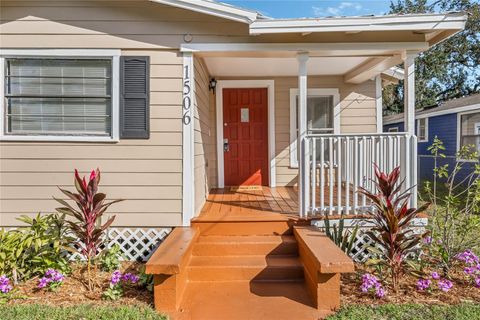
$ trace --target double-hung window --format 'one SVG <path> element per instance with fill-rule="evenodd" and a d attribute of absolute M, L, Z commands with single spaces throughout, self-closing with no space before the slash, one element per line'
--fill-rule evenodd
<path fill-rule="evenodd" d="M 472 146 L 476 148 L 480 153 L 480 112 L 472 112 L 458 115 L 459 119 L 459 147 L 468 146 Z"/>
<path fill-rule="evenodd" d="M 307 121 L 306 126 L 307 130 L 307 134 L 328 134 L 339 133 L 339 96 L 338 89 L 308 89 L 307 98 Z M 298 153 L 297 149 L 298 131 L 298 89 L 291 89 L 290 94 L 290 167 L 298 167 Z M 317 148 L 317 159 L 320 159 L 320 148 Z M 326 153 L 326 150 L 322 150 Z M 326 159 L 327 153 L 324 159 Z"/>
<path fill-rule="evenodd" d="M 59 140 L 94 141 L 112 141 L 118 138 L 118 128 L 117 124 L 118 110 L 118 56 L 108 53 L 97 55 L 99 50 L 94 50 L 89 57 L 89 50 L 83 50 L 81 54 L 67 50 L 61 55 L 48 55 L 44 52 L 36 53 L 27 51 L 23 52 L 8 54 L 1 57 L 2 77 L 2 127 L 1 137 L 5 140 Z"/>
<path fill-rule="evenodd" d="M 428 140 L 428 118 L 421 118 L 417 120 L 417 133 L 418 141 L 421 142 L 427 142 Z"/>

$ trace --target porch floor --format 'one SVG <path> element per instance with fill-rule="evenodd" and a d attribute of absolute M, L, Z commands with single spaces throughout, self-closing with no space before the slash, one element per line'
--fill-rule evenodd
<path fill-rule="evenodd" d="M 198 217 L 194 218 L 192 222 L 238 221 L 273 221 L 298 219 L 298 187 L 280 187 L 272 188 L 264 186 L 259 190 L 233 190 L 230 188 L 215 189 L 211 190 L 206 202 Z M 334 188 L 333 199 L 333 206 L 337 206 L 337 188 Z M 330 196 L 328 188 L 326 188 L 324 196 L 326 204 Z M 342 200 L 345 204 L 345 190 L 342 190 Z M 353 193 L 350 188 L 350 199 L 353 199 Z M 317 192 L 317 204 L 319 200 L 319 195 Z"/>

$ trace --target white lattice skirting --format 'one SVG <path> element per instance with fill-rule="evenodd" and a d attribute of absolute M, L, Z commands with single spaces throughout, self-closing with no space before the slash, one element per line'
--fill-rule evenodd
<path fill-rule="evenodd" d="M 125 227 L 123 228 L 117 227 L 107 229 L 106 238 L 107 247 L 110 248 L 116 244 L 119 244 L 126 261 L 147 261 L 151 255 L 173 229 L 171 228 L 131 228 Z M 82 258 L 80 255 L 75 253 L 70 256 L 70 260 L 81 260 Z"/>
<path fill-rule="evenodd" d="M 366 233 L 372 226 L 371 220 L 345 219 L 344 224 L 345 228 L 344 232 L 350 235 L 357 224 L 359 227 L 354 244 L 350 253 L 350 256 L 355 262 L 362 263 L 366 262 L 370 257 L 370 253 L 367 248 L 372 246 L 374 244 L 372 240 Z M 413 220 L 412 229 L 416 232 L 422 232 L 425 228 L 428 222 L 428 218 L 418 218 Z M 312 221 L 312 225 L 314 225 L 322 229 L 324 228 L 324 221 L 320 220 L 315 220 L 317 221 Z M 331 219 L 330 224 L 331 228 L 336 223 L 338 227 L 339 220 Z"/>

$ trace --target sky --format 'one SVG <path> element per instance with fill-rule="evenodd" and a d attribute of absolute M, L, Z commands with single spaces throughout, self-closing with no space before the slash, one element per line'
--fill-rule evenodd
<path fill-rule="evenodd" d="M 377 15 L 382 15 L 389 12 L 390 0 L 360 0 L 356 1 L 334 0 L 245 0 L 219 0 L 222 2 L 258 11 L 272 18 L 292 18 L 311 17 L 340 16 Z"/>

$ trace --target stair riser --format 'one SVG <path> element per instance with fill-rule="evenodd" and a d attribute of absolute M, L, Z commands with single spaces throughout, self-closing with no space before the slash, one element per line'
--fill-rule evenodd
<path fill-rule="evenodd" d="M 192 225 L 199 228 L 202 235 L 227 235 L 238 236 L 261 235 L 292 235 L 292 229 L 289 222 L 284 221 L 264 222 L 260 221 L 258 222 L 194 222 Z"/>
<path fill-rule="evenodd" d="M 241 243 L 196 243 L 193 249 L 193 255 L 198 256 L 203 256 L 207 255 L 209 256 L 252 255 L 298 255 L 298 250 L 297 243 L 293 242 L 286 243 L 247 243 L 249 244 Z"/>
<path fill-rule="evenodd" d="M 235 267 L 190 267 L 188 270 L 188 279 L 191 281 L 242 281 L 240 280 L 249 281 L 263 281 L 270 280 L 285 281 L 300 280 L 304 278 L 303 270 L 301 267 L 295 268 L 284 268 L 280 267 L 270 268 L 257 268 Z"/>

